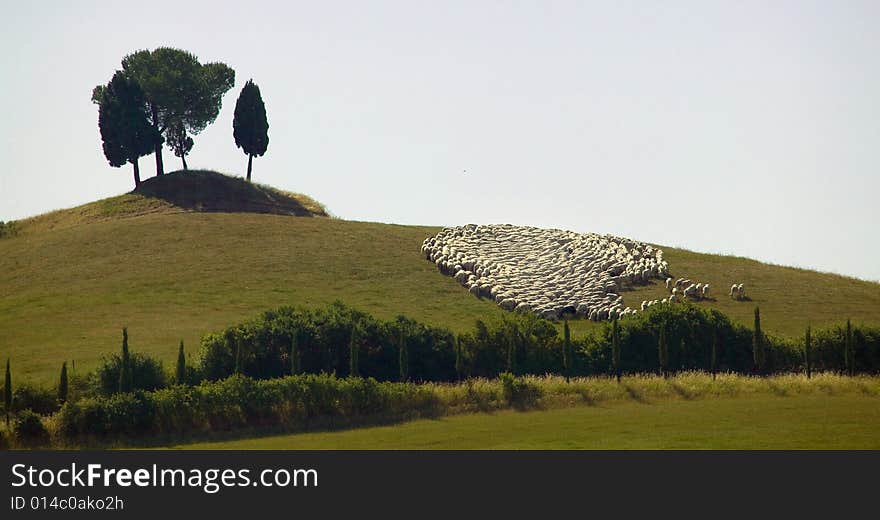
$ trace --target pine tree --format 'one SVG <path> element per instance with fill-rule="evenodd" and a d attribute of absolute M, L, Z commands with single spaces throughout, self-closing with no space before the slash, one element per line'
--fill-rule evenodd
<path fill-rule="evenodd" d="M 660 370 L 660 374 L 665 378 L 668 377 L 668 349 L 666 327 L 667 329 L 666 323 L 662 323 L 659 333 L 658 346 L 658 354 Z"/>
<path fill-rule="evenodd" d="M 350 367 L 349 373 L 351 377 L 359 377 L 359 344 L 360 340 L 359 333 L 357 326 L 353 326 L 351 331 L 350 338 L 350 354 L 349 359 L 350 363 Z"/>
<path fill-rule="evenodd" d="M 409 363 L 408 356 L 408 350 L 406 340 L 405 332 L 401 326 L 399 333 L 399 380 L 405 383 L 408 379 L 408 368 Z"/>
<path fill-rule="evenodd" d="M 7 430 L 9 428 L 10 418 L 10 413 L 12 406 L 12 387 L 10 367 L 10 359 L 7 358 L 4 387 L 4 407 Z"/>
<path fill-rule="evenodd" d="M 69 385 L 68 378 L 67 366 L 66 362 L 63 362 L 61 370 L 60 378 L 57 393 L 58 400 L 61 405 L 67 402 Z"/>
<path fill-rule="evenodd" d="M 176 383 L 181 385 L 186 384 L 186 360 L 184 350 L 184 345 L 182 339 L 179 345 L 179 349 L 176 368 Z"/>
<path fill-rule="evenodd" d="M 620 337 L 618 320 L 615 318 L 612 323 L 612 359 L 614 372 L 618 382 L 620 382 L 621 377 L 620 354 Z"/>
<path fill-rule="evenodd" d="M 564 321 L 563 338 L 563 347 L 562 351 L 563 369 L 566 381 L 569 381 L 572 367 L 571 350 L 571 338 L 569 325 L 567 319 Z"/>
<path fill-rule="evenodd" d="M 753 354 L 755 369 L 760 374 L 764 372 L 766 361 L 766 353 L 763 334 L 761 329 L 760 314 L 759 308 L 756 306 L 754 313 L 753 349 Z"/>
<path fill-rule="evenodd" d="M 811 356 L 812 352 L 811 330 L 810 326 L 807 326 L 805 334 L 805 341 L 804 350 L 805 362 L 806 376 L 809 380 L 811 378 L 812 370 L 812 361 Z"/>
<path fill-rule="evenodd" d="M 119 392 L 122 393 L 130 392 L 132 389 L 132 384 L 133 380 L 131 368 L 131 361 L 128 343 L 128 339 L 127 328 L 123 328 L 122 355 L 121 354 L 120 369 Z"/>

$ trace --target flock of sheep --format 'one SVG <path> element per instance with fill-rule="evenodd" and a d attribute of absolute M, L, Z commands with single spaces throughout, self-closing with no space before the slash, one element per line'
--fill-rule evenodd
<path fill-rule="evenodd" d="M 445 228 L 435 236 L 426 239 L 421 248 L 422 253 L 444 274 L 452 276 L 475 296 L 492 299 L 505 310 L 532 312 L 549 319 L 557 319 L 565 313 L 574 313 L 595 321 L 624 317 L 642 311 L 655 304 L 673 303 L 683 298 L 697 300 L 709 297 L 709 285 L 684 279 L 672 280 L 662 250 L 641 242 L 616 236 L 509 225 L 470 225 Z M 647 283 L 652 279 L 665 279 L 671 296 L 662 300 L 643 301 L 640 310 L 626 307 L 619 293 L 623 288 Z M 745 293 L 732 290 L 730 295 Z"/>

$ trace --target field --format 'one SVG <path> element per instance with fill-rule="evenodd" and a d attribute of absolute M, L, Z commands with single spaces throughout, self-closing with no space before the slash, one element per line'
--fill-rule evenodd
<path fill-rule="evenodd" d="M 93 368 L 102 354 L 119 349 L 122 327 L 128 327 L 132 349 L 153 354 L 172 367 L 178 342 L 182 339 L 190 356 L 196 352 L 201 336 L 280 305 L 319 305 L 338 299 L 385 319 L 400 314 L 458 331 L 471 330 L 475 319 L 499 316 L 502 311 L 493 303 L 476 299 L 449 277 L 444 277 L 418 253 L 422 240 L 438 228 L 355 222 L 323 217 L 297 217 L 274 214 L 207 212 L 189 197 L 160 197 L 145 190 L 145 194 L 130 194 L 21 221 L 17 235 L 0 239 L 0 359 L 11 358 L 16 381 L 55 382 L 62 360 L 75 361 L 77 373 Z M 851 318 L 856 322 L 880 324 L 880 284 L 834 275 L 764 264 L 744 258 L 720 256 L 663 248 L 673 274 L 711 283 L 716 298 L 699 304 L 718 308 L 740 322 L 750 325 L 754 305 L 761 305 L 763 329 L 772 334 L 799 336 L 808 322 L 817 327 Z M 626 303 L 637 308 L 641 300 L 666 295 L 660 282 L 624 294 Z M 723 288 L 733 281 L 745 282 L 752 302 L 730 301 Z M 572 325 L 575 336 L 595 325 L 580 320 Z M 303 198 L 303 207 L 319 211 L 319 204 Z"/>
<path fill-rule="evenodd" d="M 848 395 L 844 396 L 820 396 L 721 398 L 706 400 L 675 400 L 649 404 L 631 402 L 527 412 L 503 411 L 492 414 L 472 414 L 355 430 L 275 436 L 242 440 L 185 445 L 179 447 L 190 449 L 286 449 L 309 450 L 334 449 L 818 449 L 880 449 L 880 406 L 876 397 Z"/>

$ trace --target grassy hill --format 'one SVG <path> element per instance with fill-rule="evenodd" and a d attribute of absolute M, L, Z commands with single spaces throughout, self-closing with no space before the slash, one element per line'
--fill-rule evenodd
<path fill-rule="evenodd" d="M 75 360 L 77 372 L 92 368 L 102 354 L 119 348 L 122 326 L 128 326 L 132 349 L 157 355 L 171 367 L 181 338 L 189 353 L 195 353 L 201 336 L 278 305 L 321 305 L 337 299 L 386 319 L 399 314 L 459 331 L 471 330 L 475 318 L 497 316 L 503 312 L 493 303 L 476 299 L 449 277 L 443 276 L 418 253 L 422 240 L 438 228 L 345 221 L 326 217 L 328 212 L 312 199 L 208 172 L 186 172 L 145 181 L 136 192 L 19 221 L 14 235 L 0 238 L 0 359 L 10 357 L 18 381 L 55 382 L 62 360 Z M 761 305 L 764 329 L 771 333 L 798 336 L 809 321 L 814 327 L 851 318 L 856 322 L 880 324 L 880 284 L 829 274 L 764 264 L 744 258 L 709 255 L 663 247 L 673 274 L 712 284 L 716 299 L 698 304 L 715 307 L 750 325 L 754 306 Z M 624 294 L 625 301 L 636 308 L 643 299 L 665 296 L 665 288 L 660 282 Z M 751 302 L 730 301 L 723 288 L 734 281 L 746 283 Z M 576 321 L 573 332 L 580 335 L 593 323 Z"/>

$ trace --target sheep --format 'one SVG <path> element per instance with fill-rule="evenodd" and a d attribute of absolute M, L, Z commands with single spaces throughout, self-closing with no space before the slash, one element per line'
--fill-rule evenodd
<path fill-rule="evenodd" d="M 670 290 L 672 286 L 672 282 L 673 282 L 672 278 L 667 278 L 665 282 L 667 290 Z"/>
<path fill-rule="evenodd" d="M 738 299 L 745 299 L 746 296 L 745 291 L 744 285 L 741 283 L 737 285 Z"/>
<path fill-rule="evenodd" d="M 738 287 L 736 283 L 732 284 L 729 293 L 730 298 L 738 299 Z"/>
<path fill-rule="evenodd" d="M 702 292 L 701 297 L 705 299 L 709 297 L 709 292 L 710 288 L 709 284 L 705 284 L 702 289 Z"/>

